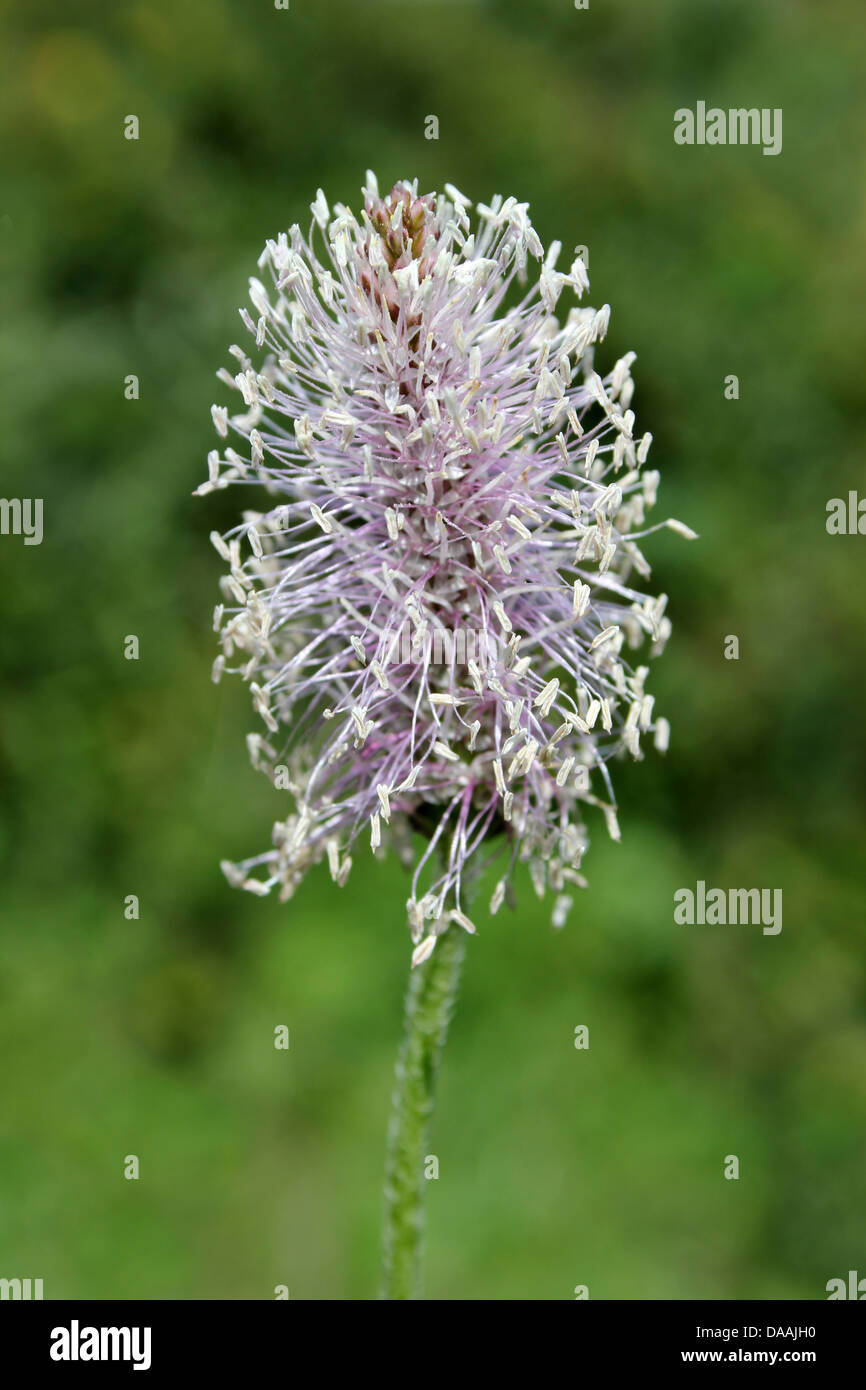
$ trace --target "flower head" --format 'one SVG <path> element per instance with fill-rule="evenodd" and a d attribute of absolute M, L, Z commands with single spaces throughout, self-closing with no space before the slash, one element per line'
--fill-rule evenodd
<path fill-rule="evenodd" d="M 509 862 L 490 905 L 498 910 L 517 858 L 527 861 L 537 893 L 554 890 L 554 924 L 563 922 L 587 843 L 582 808 L 598 807 L 613 838 L 620 838 L 608 765 L 622 750 L 639 759 L 645 733 L 664 751 L 669 733 L 645 689 L 647 664 L 630 665 L 626 650 L 661 651 L 670 630 L 665 596 L 649 597 L 632 586 L 650 575 L 640 548 L 659 475 L 644 467 L 652 436 L 635 436 L 630 352 L 603 378 L 594 370 L 594 345 L 606 332 L 610 310 L 573 307 L 556 316 L 562 294 L 579 299 L 589 284 L 582 259 L 558 272 L 559 243 L 545 252 L 522 203 L 498 197 L 476 209 L 455 189 L 419 197 L 416 183 L 399 183 L 383 198 L 369 172 L 360 217 L 317 194 L 309 236 L 296 227 L 267 244 L 258 264 L 274 283 L 249 282 L 255 317 L 240 311 L 255 344 L 255 359 L 233 346 L 239 371 L 219 376 L 243 395 L 243 413 L 213 407 L 216 428 L 240 444 L 211 452 L 204 492 L 234 484 L 253 485 L 269 504 L 214 543 L 230 567 L 214 622 L 223 644 L 213 672 L 240 671 L 267 732 L 248 736 L 252 760 L 292 796 L 292 812 L 276 824 L 270 850 L 224 871 L 241 888 L 288 898 L 309 866 L 326 855 L 335 881 L 345 884 L 359 836 L 378 850 L 388 839 L 412 862 L 414 829 L 427 836 L 414 867 L 408 912 L 416 962 L 426 957 L 449 920 L 474 931 L 465 911 L 466 872 L 488 850 L 508 849 Z"/>

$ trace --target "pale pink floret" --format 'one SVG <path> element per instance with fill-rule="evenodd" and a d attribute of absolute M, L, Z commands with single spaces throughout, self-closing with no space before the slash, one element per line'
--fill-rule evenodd
<path fill-rule="evenodd" d="M 267 732 L 250 736 L 252 760 L 293 797 L 293 811 L 274 826 L 273 849 L 224 871 L 240 887 L 289 897 L 309 865 L 327 854 L 334 879 L 344 884 L 359 835 L 377 850 L 389 839 L 413 863 L 413 827 L 428 836 L 414 869 L 408 909 L 416 962 L 428 955 L 449 920 L 474 931 L 462 900 L 467 866 L 507 845 L 511 859 L 490 906 L 497 910 L 517 856 L 528 861 L 537 892 L 555 891 L 554 923 L 562 924 L 587 842 L 580 805 L 600 806 L 612 836 L 619 837 L 607 762 L 623 748 L 637 758 L 645 731 L 665 750 L 669 731 L 644 689 L 647 665 L 629 666 L 623 647 L 661 651 L 669 631 L 664 597 L 647 597 L 629 584 L 650 574 L 639 547 L 659 476 L 644 468 L 651 436 L 635 439 L 629 353 L 602 379 L 594 371 L 594 344 L 605 334 L 610 310 L 572 307 L 562 320 L 554 314 L 561 294 L 581 298 L 588 282 L 582 259 L 557 272 L 558 244 L 545 254 L 522 203 L 497 197 L 470 222 L 468 201 L 455 190 L 419 198 L 415 184 L 399 184 L 383 199 L 369 173 L 361 216 L 317 196 L 308 238 L 295 227 L 267 245 L 259 262 L 275 288 L 250 281 L 255 317 L 241 314 L 255 340 L 257 365 L 237 347 L 238 375 L 219 374 L 243 394 L 246 411 L 234 417 L 214 406 L 216 428 L 241 444 L 209 457 L 209 480 L 198 492 L 246 482 L 268 498 L 269 510 L 245 513 L 243 524 L 213 541 L 230 565 L 215 622 L 223 647 L 214 669 L 242 672 Z"/>

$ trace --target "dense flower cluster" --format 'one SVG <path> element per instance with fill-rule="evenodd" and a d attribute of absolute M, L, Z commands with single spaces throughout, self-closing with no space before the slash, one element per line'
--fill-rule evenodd
<path fill-rule="evenodd" d="M 610 310 L 573 307 L 560 319 L 555 312 L 564 290 L 579 298 L 588 284 L 582 259 L 558 272 L 559 244 L 545 252 L 522 203 L 498 197 L 476 209 L 455 189 L 419 197 L 416 184 L 400 183 L 383 198 L 369 173 L 360 216 L 318 194 L 308 237 L 296 227 L 267 244 L 258 264 L 274 283 L 249 282 L 255 317 L 242 310 L 259 362 L 233 346 L 238 372 L 219 375 L 243 395 L 243 413 L 212 408 L 218 433 L 241 446 L 211 452 L 205 492 L 235 484 L 256 486 L 270 504 L 214 543 L 229 566 L 215 620 L 223 648 L 214 669 L 241 672 L 267 733 L 249 735 L 252 761 L 292 795 L 292 812 L 274 826 L 272 849 L 239 865 L 223 864 L 229 880 L 252 892 L 290 895 L 309 866 L 326 855 L 335 881 L 347 882 L 353 845 L 362 833 L 376 850 L 388 840 L 413 861 L 413 829 L 427 837 L 414 868 L 408 913 L 416 963 L 427 956 L 450 921 L 475 930 L 465 911 L 465 876 L 485 850 L 507 849 L 510 861 L 489 905 L 498 910 L 517 858 L 527 861 L 537 893 L 555 892 L 554 923 L 563 922 L 587 842 L 582 807 L 599 807 L 614 838 L 620 837 L 607 764 L 623 748 L 638 759 L 645 733 L 664 751 L 669 731 L 645 688 L 648 666 L 629 664 L 624 650 L 661 651 L 669 632 L 665 596 L 648 597 L 631 585 L 650 574 L 640 548 L 659 475 L 645 466 L 652 436 L 635 436 L 630 352 L 603 378 L 594 371 L 594 345 L 606 332 Z"/>

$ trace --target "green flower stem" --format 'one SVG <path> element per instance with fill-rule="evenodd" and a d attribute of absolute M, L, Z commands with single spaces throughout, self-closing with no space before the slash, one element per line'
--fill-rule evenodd
<path fill-rule="evenodd" d="M 383 1253 L 384 1268 L 381 1298 L 392 1300 L 407 1300 L 421 1298 L 422 1276 L 424 1159 L 426 1155 L 434 1101 L 435 1082 L 455 1001 L 465 945 L 463 930 L 450 926 L 441 936 L 431 957 L 411 971 L 405 1009 L 405 1030 L 397 1062 L 387 1143 Z"/>

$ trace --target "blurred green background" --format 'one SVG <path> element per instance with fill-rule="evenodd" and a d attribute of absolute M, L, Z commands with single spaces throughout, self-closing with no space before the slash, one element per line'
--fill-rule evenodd
<path fill-rule="evenodd" d="M 402 869 L 361 856 L 342 894 L 320 868 L 287 907 L 229 890 L 217 864 L 263 849 L 281 802 L 248 763 L 243 735 L 257 725 L 240 681 L 211 685 L 211 613 L 222 565 L 206 541 L 248 498 L 191 499 L 214 441 L 209 412 L 263 241 L 306 214 L 317 187 L 357 207 L 365 168 L 433 190 L 449 179 L 476 200 L 498 191 L 528 200 L 542 239 L 589 246 L 590 302 L 614 307 L 602 365 L 634 348 L 638 427 L 654 431 L 653 464 L 662 470 L 660 514 L 681 516 L 702 534 L 696 545 L 662 533 L 649 546 L 656 588 L 668 591 L 675 635 L 650 684 L 674 728 L 669 756 L 618 769 L 623 844 L 591 822 L 590 885 L 561 933 L 521 878 L 518 911 L 479 921 L 443 1072 L 432 1148 L 442 1176 L 429 1184 L 428 1296 L 464 1299 L 568 1299 L 582 1282 L 594 1298 L 824 1298 L 826 1280 L 866 1266 L 866 999 L 863 867 L 865 539 L 825 533 L 826 500 L 862 488 L 866 390 L 866 49 L 860 0 L 590 0 L 490 0 L 290 0 L 203 0 L 15 5 L 2 3 L 0 225 L 3 496 L 45 498 L 44 544 L 0 537 L 2 963 L 0 967 L 0 1277 L 43 1277 L 47 1298 L 270 1298 L 281 1283 L 297 1298 L 368 1298 L 376 1293 L 383 1139 L 408 957 Z M 674 145 L 673 110 L 697 103 L 784 108 L 784 152 Z M 674 925 L 672 892 L 695 883 L 783 889 L 784 931 Z M 139 1155 L 140 1181 L 123 1180 L 124 1155 Z M 291 1051 L 273 1049 L 277 1024 L 291 1027 Z M 123 660 L 125 635 L 140 637 L 140 661 Z M 140 895 L 140 921 L 124 920 L 124 897 Z M 740 1181 L 723 1180 L 726 1154 L 739 1155 Z M 122 138 L 125 115 L 140 117 L 139 142 Z M 574 1050 L 575 1025 L 590 1026 L 589 1052 Z M 140 400 L 123 399 L 127 374 L 140 376 Z M 724 377 L 739 376 L 740 400 L 724 399 Z M 427 115 L 439 116 L 440 140 L 423 138 Z M 740 639 L 738 662 L 722 655 L 728 634 Z"/>

